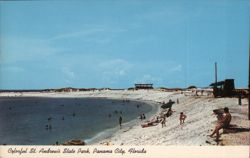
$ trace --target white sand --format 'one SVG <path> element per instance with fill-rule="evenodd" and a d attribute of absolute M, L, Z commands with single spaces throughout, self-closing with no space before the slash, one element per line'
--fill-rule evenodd
<path fill-rule="evenodd" d="M 214 145 L 213 139 L 207 137 L 207 135 L 211 133 L 215 125 L 217 119 L 215 115 L 213 115 L 213 109 L 222 108 L 226 106 L 230 108 L 245 108 L 247 101 L 245 98 L 243 101 L 243 106 L 239 106 L 237 98 L 221 98 L 215 99 L 211 97 L 205 96 L 198 97 L 190 96 L 186 96 L 178 92 L 165 92 L 154 90 L 123 91 L 121 90 L 117 91 L 105 90 L 107 91 L 101 91 L 72 92 L 64 93 L 17 93 L 0 93 L 0 96 L 7 96 L 11 97 L 18 96 L 29 96 L 52 97 L 97 97 L 119 99 L 128 99 L 148 101 L 161 102 L 165 101 L 166 102 L 171 98 L 174 102 L 178 97 L 180 104 L 173 104 L 173 110 L 175 111 L 172 116 L 168 117 L 166 120 L 166 127 L 161 128 L 161 124 L 152 127 L 142 128 L 139 122 L 137 126 L 132 127 L 129 130 L 121 129 L 110 138 L 101 142 L 110 142 L 115 145 L 194 145 L 198 146 L 203 145 Z M 179 112 L 184 112 L 187 116 L 186 122 L 182 125 L 179 124 Z M 233 118 L 234 120 L 234 116 L 239 115 L 239 113 L 232 113 Z M 240 117 L 248 117 L 243 114 L 242 113 Z M 209 143 L 205 142 L 209 140 Z"/>
<path fill-rule="evenodd" d="M 168 95 L 172 94 L 174 93 L 168 92 L 164 92 L 156 90 L 139 90 L 135 91 L 121 90 L 102 90 L 100 91 L 97 90 L 93 91 L 73 92 L 26 92 L 20 93 L 8 92 L 0 93 L 0 98 L 1 96 L 10 97 L 14 97 L 18 96 L 27 97 L 68 97 L 72 98 L 77 97 L 89 97 L 104 98 L 123 99 L 132 99 L 136 100 L 153 101 L 157 102 L 167 100 Z"/>
<path fill-rule="evenodd" d="M 115 134 L 112 138 L 105 140 L 111 142 L 111 144 L 118 145 L 199 145 L 215 145 L 216 142 L 206 135 L 211 134 L 217 120 L 216 116 L 213 113 L 213 109 L 222 108 L 226 106 L 230 108 L 244 108 L 237 105 L 238 103 L 236 98 L 222 98 L 216 99 L 203 96 L 201 97 L 186 96 L 176 93 L 172 94 L 170 98 L 175 101 L 178 97 L 180 102 L 179 104 L 174 104 L 173 107 L 174 112 L 173 115 L 167 118 L 166 127 L 162 128 L 161 124 L 152 127 L 142 128 L 139 124 L 127 132 L 123 132 L 122 129 Z M 179 112 L 184 112 L 187 116 L 186 122 L 182 125 L 179 124 Z M 232 116 L 239 115 L 232 113 Z M 246 100 L 243 101 L 246 102 Z M 247 117 L 247 115 L 244 116 Z"/>

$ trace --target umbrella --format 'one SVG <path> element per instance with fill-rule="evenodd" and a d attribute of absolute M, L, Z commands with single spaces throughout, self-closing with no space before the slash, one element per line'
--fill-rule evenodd
<path fill-rule="evenodd" d="M 171 108 L 172 106 L 175 102 L 173 101 L 169 101 L 169 102 L 162 105 L 161 108 L 166 109 L 167 108 Z"/>

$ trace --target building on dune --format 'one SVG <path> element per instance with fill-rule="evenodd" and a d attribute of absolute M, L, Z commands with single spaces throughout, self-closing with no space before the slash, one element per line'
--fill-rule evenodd
<path fill-rule="evenodd" d="M 151 84 L 147 84 L 146 83 L 142 84 L 135 84 L 135 88 L 136 90 L 141 89 L 153 89 L 153 84 L 149 83 Z"/>

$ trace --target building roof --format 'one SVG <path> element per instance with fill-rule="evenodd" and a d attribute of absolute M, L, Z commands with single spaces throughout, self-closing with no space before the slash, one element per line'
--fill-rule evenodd
<path fill-rule="evenodd" d="M 212 83 L 208 86 L 220 86 L 224 85 L 225 81 L 220 81 L 216 83 Z"/>

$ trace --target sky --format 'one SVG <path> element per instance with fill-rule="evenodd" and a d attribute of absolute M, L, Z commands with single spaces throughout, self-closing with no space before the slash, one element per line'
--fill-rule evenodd
<path fill-rule="evenodd" d="M 246 0 L 145 0 L 111 0 L 55 1 L 0 1 L 0 89 L 38 89 L 68 87 L 85 88 L 100 88 L 104 87 L 117 88 L 124 88 L 133 87 L 135 83 L 153 83 L 155 87 L 179 87 L 183 88 L 192 85 L 199 87 L 206 87 L 214 81 L 214 63 L 217 62 L 218 68 L 218 80 L 235 79 L 235 87 L 246 88 L 248 84 L 249 38 L 249 12 L 250 2 Z"/>

